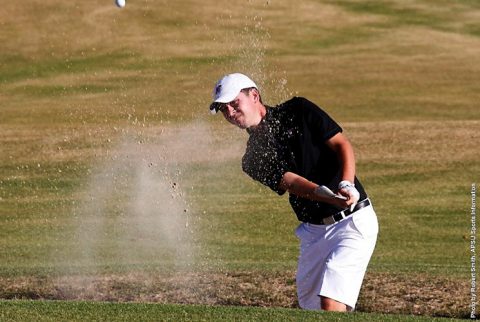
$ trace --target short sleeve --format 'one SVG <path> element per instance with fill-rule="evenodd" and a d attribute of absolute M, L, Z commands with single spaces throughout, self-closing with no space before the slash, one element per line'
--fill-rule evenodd
<path fill-rule="evenodd" d="M 297 99 L 303 108 L 303 118 L 304 128 L 309 130 L 312 134 L 314 136 L 322 140 L 323 142 L 328 140 L 338 133 L 343 131 L 341 127 L 323 110 L 318 106 L 307 99 L 298 97 Z"/>

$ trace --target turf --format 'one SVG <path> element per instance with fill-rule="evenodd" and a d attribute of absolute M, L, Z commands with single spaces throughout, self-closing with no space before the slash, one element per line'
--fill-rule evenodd
<path fill-rule="evenodd" d="M 462 320 L 452 319 L 411 316 L 405 316 L 382 314 L 373 314 L 357 313 L 351 314 L 323 312 L 321 313 L 279 308 L 271 309 L 260 308 L 230 307 L 226 306 L 222 307 L 167 305 L 131 303 L 105 303 L 49 301 L 0 301 L 1 312 L 0 317 L 5 320 L 15 320 L 56 321 L 60 320 L 77 321 L 105 321 L 126 321 L 137 320 L 160 321 L 294 321 L 342 321 L 459 321 Z"/>

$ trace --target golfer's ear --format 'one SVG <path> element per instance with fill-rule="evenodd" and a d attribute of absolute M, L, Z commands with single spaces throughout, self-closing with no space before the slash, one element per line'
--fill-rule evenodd
<path fill-rule="evenodd" d="M 252 89 L 252 94 L 254 97 L 255 101 L 258 101 L 259 99 L 259 93 L 257 89 L 255 88 Z"/>

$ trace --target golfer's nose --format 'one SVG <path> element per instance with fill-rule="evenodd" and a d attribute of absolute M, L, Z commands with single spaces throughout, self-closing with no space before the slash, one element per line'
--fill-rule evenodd
<path fill-rule="evenodd" d="M 236 112 L 234 108 L 228 104 L 227 105 L 226 107 L 228 108 L 226 110 L 227 116 L 232 117 L 235 113 Z"/>

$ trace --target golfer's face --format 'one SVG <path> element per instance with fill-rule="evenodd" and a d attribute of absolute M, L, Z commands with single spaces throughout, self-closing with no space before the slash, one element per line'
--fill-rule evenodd
<path fill-rule="evenodd" d="M 253 96 L 240 92 L 235 99 L 228 103 L 223 104 L 220 109 L 224 116 L 227 121 L 243 129 L 256 125 L 256 116 L 254 103 Z"/>

